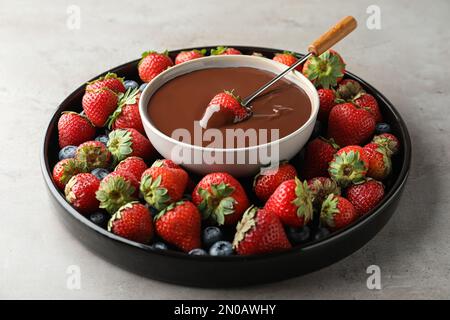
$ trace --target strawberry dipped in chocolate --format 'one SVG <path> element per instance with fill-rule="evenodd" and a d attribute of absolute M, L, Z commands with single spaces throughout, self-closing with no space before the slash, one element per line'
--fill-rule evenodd
<path fill-rule="evenodd" d="M 245 120 L 251 116 L 251 111 L 242 105 L 240 97 L 234 94 L 233 91 L 225 91 L 222 92 L 215 95 L 206 108 L 201 120 L 200 119 L 199 124 L 203 129 L 216 128 L 220 128 L 224 126 L 240 122 Z"/>

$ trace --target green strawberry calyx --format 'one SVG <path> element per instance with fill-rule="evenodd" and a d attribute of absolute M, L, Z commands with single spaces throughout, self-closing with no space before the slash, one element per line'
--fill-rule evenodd
<path fill-rule="evenodd" d="M 320 207 L 327 196 L 331 195 L 329 194 L 341 195 L 341 189 L 334 180 L 327 178 L 324 182 L 319 179 L 313 179 L 312 183 L 310 186 L 312 197 L 313 204 L 320 208 Z"/>
<path fill-rule="evenodd" d="M 340 84 L 337 90 L 336 91 L 336 96 L 335 103 L 339 103 L 337 104 L 348 102 L 353 102 L 360 97 L 365 94 L 365 91 L 364 91 L 359 83 L 355 81 L 349 81 L 344 84 Z"/>
<path fill-rule="evenodd" d="M 229 47 L 223 46 L 218 46 L 217 48 L 213 49 L 212 48 L 210 54 L 213 55 L 220 55 L 224 53 L 228 48 Z"/>
<path fill-rule="evenodd" d="M 87 171 L 91 171 L 96 168 L 104 168 L 109 166 L 110 162 L 110 152 L 106 149 L 105 149 L 103 145 L 85 145 L 78 148 L 76 154 L 76 159 L 85 167 Z"/>
<path fill-rule="evenodd" d="M 62 174 L 59 180 L 62 184 L 66 185 L 71 178 L 77 174 L 87 172 L 85 165 L 76 159 L 70 158 L 66 162 L 61 164 L 62 166 Z"/>
<path fill-rule="evenodd" d="M 231 196 L 235 189 L 235 188 L 223 182 L 219 184 L 211 184 L 209 190 L 201 188 L 198 189 L 198 192 L 202 199 L 201 203 L 197 206 L 202 215 L 202 218 L 205 219 L 211 218 L 213 220 L 219 225 L 223 225 L 225 222 L 225 216 L 234 214 L 234 205 L 237 201 Z"/>
<path fill-rule="evenodd" d="M 308 223 L 312 218 L 313 214 L 312 195 L 310 190 L 306 181 L 302 182 L 296 177 L 295 179 L 296 185 L 295 192 L 296 198 L 292 202 L 297 208 L 297 213 L 296 211 L 298 217 L 303 217 L 304 221 L 304 224 Z"/>
<path fill-rule="evenodd" d="M 133 89 L 129 88 L 125 93 L 119 93 L 118 96 L 118 106 L 114 112 L 110 115 L 107 121 L 108 130 L 109 128 L 110 130 L 117 119 L 121 114 L 124 106 L 127 105 L 131 105 L 136 104 L 138 100 L 137 97 L 139 91 L 138 87 Z"/>
<path fill-rule="evenodd" d="M 142 178 L 140 185 L 140 190 L 143 196 L 145 201 L 150 205 L 154 207 L 158 210 L 162 210 L 170 203 L 171 199 L 166 188 L 161 185 L 162 180 L 162 176 L 160 174 L 155 180 L 150 174 L 145 174 Z"/>
<path fill-rule="evenodd" d="M 154 221 L 156 221 L 160 219 L 162 217 L 167 213 L 171 211 L 178 206 L 182 205 L 186 202 L 183 200 L 181 200 L 170 204 L 159 212 L 154 218 Z"/>
<path fill-rule="evenodd" d="M 254 206 L 250 206 L 244 213 L 236 228 L 236 233 L 233 242 L 233 248 L 236 249 L 241 241 L 245 239 L 246 234 L 248 233 L 255 228 L 257 223 L 256 220 L 256 216 L 259 209 Z"/>
<path fill-rule="evenodd" d="M 136 200 L 134 195 L 136 190 L 128 180 L 121 176 L 113 176 L 103 180 L 102 181 L 99 188 L 96 193 L 96 197 L 100 202 L 100 208 L 104 209 L 110 213 L 110 214 L 114 214 L 119 208 L 128 203 Z"/>
<path fill-rule="evenodd" d="M 324 201 L 322 204 L 320 215 L 321 220 L 325 225 L 329 227 L 334 228 L 335 226 L 334 216 L 339 213 L 338 204 L 339 198 L 334 194 L 330 194 Z"/>
<path fill-rule="evenodd" d="M 73 188 L 77 182 L 77 180 L 76 176 L 72 176 L 74 177 L 71 177 L 67 184 L 66 183 L 65 190 L 66 199 L 69 203 L 73 203 L 76 199 L 76 196 L 72 189 L 74 189 Z"/>
<path fill-rule="evenodd" d="M 393 155 L 398 152 L 398 147 L 397 142 L 385 136 L 379 135 L 378 135 L 373 138 L 372 142 L 376 144 L 381 147 L 383 147 L 387 155 L 390 157 Z"/>
<path fill-rule="evenodd" d="M 135 204 L 139 204 L 141 203 L 137 201 L 134 201 L 127 203 L 119 208 L 111 217 L 107 225 L 107 229 L 110 233 L 112 231 L 114 226 L 114 222 L 121 220 L 125 210 L 127 210 L 132 209 Z"/>
<path fill-rule="evenodd" d="M 151 166 L 152 167 L 164 167 L 164 160 L 160 159 L 156 159 L 158 160 L 155 160 Z"/>
<path fill-rule="evenodd" d="M 127 130 L 123 129 L 116 129 L 109 134 L 109 139 L 107 145 L 108 150 L 110 151 L 113 156 L 116 163 L 124 159 L 128 156 L 133 152 L 132 145 L 132 137 L 131 133 Z"/>
<path fill-rule="evenodd" d="M 87 83 L 88 85 L 91 84 L 96 83 L 96 82 L 105 80 L 110 79 L 116 79 L 122 82 L 122 83 L 124 82 L 124 78 L 122 77 L 118 77 L 116 73 L 108 72 L 107 74 Z"/>
<path fill-rule="evenodd" d="M 305 75 L 317 86 L 319 86 L 325 89 L 328 89 L 337 85 L 337 79 L 344 77 L 343 70 L 345 69 L 345 65 L 337 55 L 329 53 L 331 51 L 327 51 L 319 56 L 313 56 L 308 59 L 309 63 L 305 71 Z"/>
<path fill-rule="evenodd" d="M 364 161 L 360 159 L 360 153 L 353 151 L 347 152 L 343 152 L 340 154 L 336 154 L 334 158 L 330 164 L 329 171 L 330 176 L 342 187 L 346 187 L 352 183 L 356 183 L 364 179 L 367 171 L 366 165 Z"/>

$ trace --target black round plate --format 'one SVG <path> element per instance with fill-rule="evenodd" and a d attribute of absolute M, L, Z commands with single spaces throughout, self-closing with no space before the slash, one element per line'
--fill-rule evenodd
<path fill-rule="evenodd" d="M 53 115 L 47 128 L 40 157 L 43 176 L 59 216 L 75 236 L 90 249 L 114 264 L 150 278 L 183 285 L 206 287 L 223 287 L 238 286 L 271 282 L 301 275 L 327 266 L 349 255 L 367 243 L 388 221 L 396 209 L 409 172 L 411 153 L 411 142 L 405 123 L 395 108 L 380 92 L 358 77 L 347 72 L 345 77 L 359 81 L 366 91 L 377 98 L 385 121 L 391 125 L 393 133 L 400 139 L 402 147 L 400 153 L 394 157 L 392 177 L 387 181 L 385 198 L 374 210 L 345 228 L 320 241 L 312 241 L 304 245 L 284 252 L 254 256 L 232 256 L 228 257 L 192 256 L 171 250 L 163 251 L 154 250 L 149 246 L 133 242 L 117 236 L 97 226 L 80 214 L 68 203 L 52 181 L 51 169 L 57 161 L 58 145 L 57 123 L 61 112 L 70 110 L 81 111 L 81 100 L 84 93 L 84 83 L 62 102 Z M 127 79 L 139 79 L 137 72 L 138 59 L 109 70 Z M 282 50 L 254 47 L 232 46 L 247 54 L 258 52 L 269 58 Z M 169 53 L 173 59 L 180 50 L 174 50 Z"/>

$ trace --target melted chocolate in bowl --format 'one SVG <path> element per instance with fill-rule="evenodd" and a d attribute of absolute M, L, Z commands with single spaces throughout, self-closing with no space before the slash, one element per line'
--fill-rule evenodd
<path fill-rule="evenodd" d="M 177 129 L 183 128 L 188 130 L 193 138 L 195 131 L 201 130 L 198 125 L 196 129 L 194 123 L 202 118 L 206 108 L 213 97 L 224 90 L 234 90 L 234 94 L 244 98 L 252 93 L 275 76 L 274 73 L 249 67 L 229 67 L 227 68 L 212 68 L 194 71 L 180 76 L 169 81 L 159 88 L 152 96 L 147 107 L 150 120 L 156 128 L 166 135 L 172 137 L 172 133 Z M 246 147 L 269 142 L 286 136 L 295 131 L 307 122 L 311 114 L 311 101 L 305 92 L 299 87 L 286 79 L 281 79 L 257 98 L 251 103 L 253 113 L 252 117 L 242 122 L 233 124 L 215 120 L 220 125 L 217 129 L 221 131 L 225 140 L 226 129 L 267 129 L 266 141 L 260 140 L 256 143 L 247 139 L 239 141 L 235 138 L 235 146 Z M 192 139 L 191 144 L 220 148 L 226 147 L 222 141 L 201 141 Z M 270 135 L 271 129 L 278 129 L 278 137 Z"/>

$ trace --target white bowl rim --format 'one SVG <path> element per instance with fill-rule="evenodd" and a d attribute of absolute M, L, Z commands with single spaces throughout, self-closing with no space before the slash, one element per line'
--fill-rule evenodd
<path fill-rule="evenodd" d="M 150 86 L 162 77 L 179 68 L 185 67 L 189 64 L 194 64 L 208 59 L 227 60 L 233 61 L 258 59 L 265 63 L 270 64 L 279 68 L 284 65 L 278 62 L 265 57 L 254 56 L 250 55 L 218 55 L 214 56 L 208 56 L 195 59 L 170 67 L 158 75 L 149 82 L 141 94 L 139 101 L 139 109 L 141 118 L 143 122 L 150 127 L 151 130 L 163 139 L 167 140 L 172 143 L 191 149 L 200 151 L 225 153 L 230 152 L 240 152 L 251 151 L 262 148 L 268 148 L 275 144 L 279 144 L 289 139 L 303 131 L 317 116 L 319 109 L 319 98 L 317 90 L 311 81 L 300 72 L 294 70 L 290 73 L 295 77 L 298 77 L 311 91 L 313 95 L 313 99 L 311 99 L 311 113 L 308 119 L 301 127 L 289 134 L 279 139 L 263 144 L 252 146 L 237 148 L 224 148 L 204 147 L 179 141 L 165 134 L 153 125 L 149 118 L 147 110 L 148 106 L 148 100 L 145 105 L 143 98 L 149 90 Z M 196 70 L 190 70 L 178 76 L 180 76 Z M 204 68 L 199 70 L 207 69 L 209 68 Z"/>

